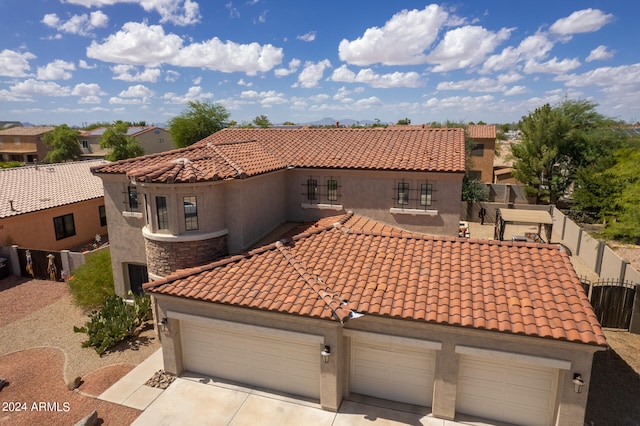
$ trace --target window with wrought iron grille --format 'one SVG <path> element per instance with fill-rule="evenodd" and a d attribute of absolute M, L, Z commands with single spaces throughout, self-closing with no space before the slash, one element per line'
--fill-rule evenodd
<path fill-rule="evenodd" d="M 411 181 L 402 179 L 404 180 L 397 181 L 394 190 L 394 202 L 396 206 L 402 209 L 413 209 L 428 210 L 433 206 L 434 200 L 434 193 L 433 184 L 426 181 Z"/>
<path fill-rule="evenodd" d="M 326 177 L 312 176 L 307 178 L 303 185 L 303 195 L 306 201 L 316 204 L 327 204 L 334 205 L 339 204 L 341 196 L 340 186 L 338 178 L 333 176 Z"/>

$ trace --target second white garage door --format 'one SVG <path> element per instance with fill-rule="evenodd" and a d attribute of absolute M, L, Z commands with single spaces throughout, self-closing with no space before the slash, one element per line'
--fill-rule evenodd
<path fill-rule="evenodd" d="M 390 344 L 383 344 L 354 338 L 351 345 L 350 380 L 350 388 L 352 392 L 395 401 L 425 406 L 432 406 L 435 357 L 434 350 Z"/>
<path fill-rule="evenodd" d="M 507 360 L 491 359 L 463 354 L 460 359 L 458 386 L 456 404 L 456 411 L 459 412 L 520 425 L 546 425 L 553 424 L 553 419 L 558 373 L 557 369 L 515 362 Z"/>
<path fill-rule="evenodd" d="M 186 370 L 224 379 L 312 398 L 320 399 L 320 344 L 312 343 L 255 333 L 250 331 L 226 329 L 188 321 L 181 321 L 183 359 Z"/>

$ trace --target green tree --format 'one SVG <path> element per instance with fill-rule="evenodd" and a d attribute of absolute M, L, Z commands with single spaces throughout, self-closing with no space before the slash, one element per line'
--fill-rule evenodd
<path fill-rule="evenodd" d="M 45 162 L 56 163 L 79 159 L 82 153 L 78 140 L 80 133 L 78 130 L 71 128 L 65 124 L 54 127 L 53 131 L 46 133 L 43 137 L 44 143 L 52 149 L 46 156 L 44 160 Z"/>
<path fill-rule="evenodd" d="M 545 104 L 521 120 L 522 142 L 518 144 L 512 144 L 511 151 L 514 158 L 514 177 L 525 184 L 528 195 L 535 196 L 537 200 L 554 204 L 574 181 L 578 168 L 593 163 L 598 157 L 611 150 L 620 138 L 615 132 L 610 131 L 611 121 L 595 111 L 596 104 L 583 100 L 566 100 L 556 107 Z"/>
<path fill-rule="evenodd" d="M 129 158 L 133 158 L 144 154 L 143 150 L 136 139 L 126 135 L 130 124 L 122 121 L 117 121 L 105 131 L 100 139 L 100 147 L 110 149 L 110 151 L 104 158 L 110 161 L 115 161 Z"/>
<path fill-rule="evenodd" d="M 283 124 L 283 125 L 288 126 L 293 126 L 296 124 L 293 122 L 289 121 L 285 121 Z"/>
<path fill-rule="evenodd" d="M 179 115 L 169 120 L 169 131 L 178 148 L 189 146 L 198 141 L 224 128 L 230 116 L 230 115 L 223 105 L 216 103 L 197 101 L 188 101 L 188 108 Z"/>
<path fill-rule="evenodd" d="M 407 118 L 403 118 L 405 119 L 400 119 L 397 121 L 397 125 L 410 125 L 411 123 L 411 119 Z"/>
<path fill-rule="evenodd" d="M 254 118 L 253 123 L 254 124 L 259 127 L 263 128 L 267 128 L 272 126 L 272 124 L 266 115 L 259 115 Z"/>

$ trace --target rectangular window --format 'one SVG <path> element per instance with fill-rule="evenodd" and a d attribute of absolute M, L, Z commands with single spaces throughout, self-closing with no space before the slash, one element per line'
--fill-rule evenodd
<path fill-rule="evenodd" d="M 104 205 L 100 205 L 102 206 L 99 206 L 99 212 L 100 222 L 101 226 L 105 226 L 107 225 L 106 210 Z"/>
<path fill-rule="evenodd" d="M 62 216 L 54 217 L 54 227 L 56 236 L 56 240 L 58 240 L 73 236 L 76 234 L 73 214 L 68 214 Z"/>
<path fill-rule="evenodd" d="M 338 181 L 334 179 L 329 179 L 327 182 L 327 197 L 328 201 L 337 201 L 338 199 Z"/>
<path fill-rule="evenodd" d="M 481 178 L 481 171 L 473 170 L 472 170 L 468 172 L 468 178 L 471 180 L 475 180 L 479 181 Z"/>
<path fill-rule="evenodd" d="M 475 156 L 482 157 L 484 154 L 484 144 L 476 144 L 472 150 L 471 152 L 471 156 Z"/>
<path fill-rule="evenodd" d="M 192 230 L 198 230 L 197 201 L 197 197 L 193 196 L 186 196 L 188 197 L 183 197 L 183 201 L 185 221 L 185 228 L 187 231 Z"/>
<path fill-rule="evenodd" d="M 163 143 L 164 142 L 163 138 L 159 138 L 158 142 L 159 140 L 159 143 Z"/>
<path fill-rule="evenodd" d="M 308 179 L 307 182 L 307 199 L 310 200 L 317 200 L 318 194 L 318 181 L 315 179 Z"/>
<path fill-rule="evenodd" d="M 167 208 L 166 197 L 157 196 L 156 199 L 157 219 L 158 225 L 158 229 L 168 229 L 169 225 L 168 224 L 168 212 Z"/>
<path fill-rule="evenodd" d="M 420 205 L 423 206 L 430 206 L 432 202 L 432 185 L 430 184 L 421 184 L 420 201 Z"/>
<path fill-rule="evenodd" d="M 408 205 L 409 203 L 409 183 L 403 182 L 398 183 L 397 203 L 400 205 Z"/>
<path fill-rule="evenodd" d="M 139 206 L 137 188 L 129 185 L 128 190 L 128 205 L 130 210 L 133 211 L 137 211 L 139 210 Z"/>
<path fill-rule="evenodd" d="M 14 136 L 14 143 L 16 144 L 20 144 L 21 142 L 21 141 L 20 137 L 16 136 L 15 138 Z"/>
<path fill-rule="evenodd" d="M 82 140 L 82 148 L 84 149 L 88 149 L 89 145 L 89 144 L 88 140 Z"/>

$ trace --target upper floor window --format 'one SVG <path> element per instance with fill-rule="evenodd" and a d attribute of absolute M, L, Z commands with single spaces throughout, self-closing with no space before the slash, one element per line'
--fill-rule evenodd
<path fill-rule="evenodd" d="M 183 197 L 183 201 L 185 222 L 185 228 L 187 231 L 192 230 L 197 230 L 198 228 L 197 198 L 198 197 L 192 196 Z"/>
<path fill-rule="evenodd" d="M 472 150 L 471 151 L 471 156 L 477 156 L 482 157 L 484 154 L 484 144 L 476 144 Z"/>
<path fill-rule="evenodd" d="M 65 215 L 56 217 L 53 218 L 56 240 L 58 240 L 76 235 L 73 213 Z"/>
<path fill-rule="evenodd" d="M 107 225 L 106 210 L 104 205 L 100 205 L 102 206 L 99 206 L 99 212 L 100 224 L 101 226 L 105 226 Z"/>
<path fill-rule="evenodd" d="M 408 205 L 409 203 L 409 183 L 405 182 L 400 182 L 398 183 L 397 192 L 397 203 L 400 205 Z"/>
<path fill-rule="evenodd" d="M 139 205 L 137 188 L 134 186 L 128 186 L 127 193 L 127 203 L 130 211 L 138 211 L 139 209 Z"/>
<path fill-rule="evenodd" d="M 21 140 L 20 137 L 16 136 L 15 138 L 14 136 L 14 143 L 16 144 L 20 144 Z"/>
<path fill-rule="evenodd" d="M 88 149 L 89 145 L 89 144 L 88 140 L 82 140 L 82 148 L 84 149 Z"/>
<path fill-rule="evenodd" d="M 432 185 L 423 183 L 422 185 L 421 183 L 420 198 L 420 205 L 423 206 L 430 206 L 432 202 Z"/>
<path fill-rule="evenodd" d="M 307 179 L 307 199 L 310 200 L 317 200 L 318 198 L 318 180 L 316 179 Z"/>
<path fill-rule="evenodd" d="M 159 143 L 163 143 L 164 142 L 163 138 L 159 138 L 158 141 Z"/>
<path fill-rule="evenodd" d="M 481 178 L 481 171 L 473 170 L 472 170 L 468 172 L 468 178 L 472 180 L 478 180 L 478 182 Z"/>
<path fill-rule="evenodd" d="M 157 218 L 158 229 L 169 229 L 168 217 L 168 213 L 166 197 L 162 196 L 155 196 L 156 200 Z"/>

